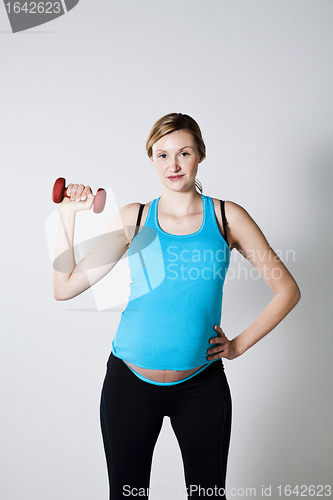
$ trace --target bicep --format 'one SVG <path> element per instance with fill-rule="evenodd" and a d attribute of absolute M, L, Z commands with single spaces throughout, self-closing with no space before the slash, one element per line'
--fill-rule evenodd
<path fill-rule="evenodd" d="M 233 241 L 233 247 L 237 249 L 257 270 L 275 294 L 297 286 L 295 281 L 290 273 L 268 242 L 262 231 L 245 209 L 236 204 L 232 204 L 233 206 L 230 211 L 229 218 L 230 233 Z"/>

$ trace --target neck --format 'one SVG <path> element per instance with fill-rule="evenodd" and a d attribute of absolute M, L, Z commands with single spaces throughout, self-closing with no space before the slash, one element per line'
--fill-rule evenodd
<path fill-rule="evenodd" d="M 159 209 L 166 213 L 172 214 L 178 217 L 186 216 L 187 215 L 202 210 L 202 199 L 201 194 L 197 192 L 195 188 L 189 191 L 183 192 L 185 191 L 179 192 L 170 190 L 164 187 L 159 202 Z"/>

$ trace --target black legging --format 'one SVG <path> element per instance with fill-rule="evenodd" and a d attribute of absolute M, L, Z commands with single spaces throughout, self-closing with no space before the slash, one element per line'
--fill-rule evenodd
<path fill-rule="evenodd" d="M 107 371 L 101 395 L 101 426 L 108 470 L 110 490 L 110 499 L 133 498 L 148 499 L 148 495 L 138 495 L 144 491 L 148 493 L 153 451 L 161 428 L 164 416 L 168 415 L 179 444 L 184 465 L 185 481 L 189 498 L 215 498 L 224 499 L 225 479 L 231 427 L 231 395 L 221 359 L 215 361 L 201 372 L 184 382 L 169 386 L 161 386 L 139 379 L 124 362 L 111 353 L 107 365 Z"/>

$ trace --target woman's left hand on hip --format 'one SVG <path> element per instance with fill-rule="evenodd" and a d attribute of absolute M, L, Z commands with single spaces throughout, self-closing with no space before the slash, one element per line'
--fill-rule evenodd
<path fill-rule="evenodd" d="M 207 349 L 207 360 L 210 361 L 215 359 L 224 358 L 231 360 L 239 356 L 237 352 L 236 346 L 233 340 L 229 340 L 224 333 L 221 327 L 217 325 L 214 325 L 214 328 L 218 335 L 218 337 L 211 337 L 209 341 L 210 345 L 215 343 L 220 345 L 218 345 Z"/>

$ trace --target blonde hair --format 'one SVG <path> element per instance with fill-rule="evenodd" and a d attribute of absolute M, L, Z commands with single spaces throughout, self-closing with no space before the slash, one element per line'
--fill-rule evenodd
<path fill-rule="evenodd" d="M 191 133 L 196 144 L 201 158 L 206 158 L 206 147 L 202 137 L 201 131 L 196 121 L 188 115 L 180 113 L 170 113 L 157 120 L 150 131 L 146 144 L 146 150 L 149 158 L 151 158 L 153 154 L 152 147 L 161 138 L 166 135 L 178 130 L 186 130 Z M 196 177 L 195 184 L 201 194 L 203 190 L 200 182 Z"/>

